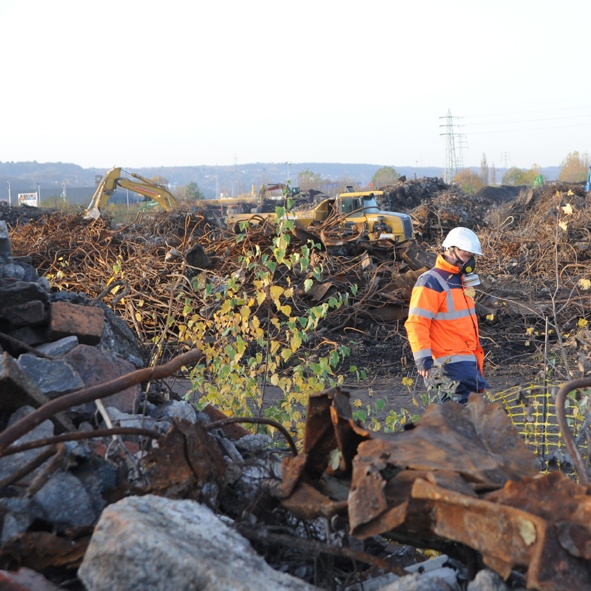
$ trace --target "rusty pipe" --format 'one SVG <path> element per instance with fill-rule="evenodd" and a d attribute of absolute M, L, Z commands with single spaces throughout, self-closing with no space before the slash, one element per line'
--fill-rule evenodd
<path fill-rule="evenodd" d="M 566 419 L 565 410 L 565 403 L 567 395 L 572 391 L 581 388 L 591 387 L 591 378 L 579 378 L 566 383 L 560 388 L 557 394 L 555 403 L 557 419 L 561 433 L 571 457 L 580 480 L 581 484 L 589 484 L 589 476 L 587 467 L 584 463 L 577 447 L 573 436 Z"/>

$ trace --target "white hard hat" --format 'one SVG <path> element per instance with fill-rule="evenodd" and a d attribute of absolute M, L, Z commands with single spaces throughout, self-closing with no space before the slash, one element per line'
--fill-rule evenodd
<path fill-rule="evenodd" d="M 481 245 L 479 239 L 473 231 L 464 227 L 456 227 L 449 232 L 441 245 L 446 248 L 456 247 L 473 254 L 481 256 L 482 254 Z"/>

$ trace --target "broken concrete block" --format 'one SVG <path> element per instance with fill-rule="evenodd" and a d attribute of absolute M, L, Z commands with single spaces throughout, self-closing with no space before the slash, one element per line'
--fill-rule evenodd
<path fill-rule="evenodd" d="M 31 379 L 45 396 L 52 399 L 84 388 L 84 383 L 80 377 L 69 364 L 62 360 L 51 360 L 38 357 L 32 354 L 24 354 L 19 356 L 18 363 L 22 369 Z"/>
<path fill-rule="evenodd" d="M 36 347 L 37 351 L 45 355 L 52 357 L 59 357 L 66 354 L 75 348 L 79 343 L 78 336 L 70 336 L 57 340 L 57 341 L 45 343 Z"/>
<path fill-rule="evenodd" d="M 81 344 L 62 357 L 63 361 L 67 362 L 81 378 L 87 388 L 108 382 L 132 372 L 136 369 L 130 362 L 109 354 L 89 345 Z M 136 413 L 142 388 L 139 384 L 102 399 L 105 407 L 112 406 L 125 413 Z M 85 410 L 90 414 L 94 413 L 96 408 L 94 403 L 88 403 Z"/>
<path fill-rule="evenodd" d="M 47 319 L 47 314 L 45 304 L 38 300 L 32 300 L 32 301 L 17 305 L 0 309 L 0 316 L 8 321 L 10 326 L 16 328 L 27 326 L 34 326 L 44 324 Z"/>
<path fill-rule="evenodd" d="M 26 345 L 33 347 L 44 342 L 48 339 L 45 334 L 45 327 L 38 327 L 24 326 L 13 330 L 10 332 L 10 336 L 17 341 L 20 341 Z M 10 349 L 14 351 L 15 355 L 20 353 L 26 351 L 26 347 L 19 346 L 18 342 L 10 341 Z"/>
<path fill-rule="evenodd" d="M 47 333 L 48 339 L 55 340 L 69 336 L 76 335 L 81 343 L 89 345 L 96 345 L 100 342 L 104 326 L 104 313 L 101 308 L 90 306 L 84 306 L 67 302 L 52 302 L 50 306 L 50 319 Z"/>
<path fill-rule="evenodd" d="M 16 305 L 24 304 L 30 301 L 38 300 L 44 303 L 48 302 L 49 297 L 48 293 L 40 284 L 22 281 L 16 281 L 8 279 L 2 279 L 0 282 L 0 308 Z"/>
<path fill-rule="evenodd" d="M 8 412 L 12 412 L 24 406 L 29 406 L 37 408 L 49 402 L 49 398 L 43 394 L 31 379 L 24 373 L 15 359 L 4 351 L 0 357 L 0 410 Z M 58 413 L 53 419 L 58 432 L 75 431 L 75 427 L 69 419 L 62 413 Z"/>
<path fill-rule="evenodd" d="M 23 371 L 15 359 L 7 353 L 3 353 L 0 359 L 0 409 L 4 411 L 13 412 L 19 408 L 28 405 L 37 408 L 50 400 L 42 394 L 38 388 L 33 382 Z"/>
<path fill-rule="evenodd" d="M 78 574 L 88 591 L 142 591 L 155 588 L 161 591 L 176 591 L 180 589 L 206 589 L 210 591 L 232 590 L 237 591 L 308 591 L 316 588 L 301 580 L 273 569 L 254 550 L 248 541 L 205 506 L 193 501 L 168 499 L 152 495 L 129 497 L 106 507 L 95 529 Z"/>
<path fill-rule="evenodd" d="M 55 471 L 48 481 L 34 496 L 34 500 L 42 507 L 45 519 L 59 529 L 63 529 L 67 527 L 79 527 L 93 525 L 99 516 L 86 490 L 78 479 L 69 472 L 61 471 Z"/>
<path fill-rule="evenodd" d="M 58 591 L 62 588 L 56 586 L 41 574 L 31 569 L 25 568 L 21 568 L 17 571 L 0 570 L 0 588 L 8 590 L 15 590 L 28 591 L 32 590 L 41 591 Z"/>

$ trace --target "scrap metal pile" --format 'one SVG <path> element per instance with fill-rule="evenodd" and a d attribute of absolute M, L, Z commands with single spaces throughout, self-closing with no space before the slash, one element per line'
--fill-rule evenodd
<path fill-rule="evenodd" d="M 591 490 L 556 471 L 540 476 L 538 459 L 529 451 L 501 405 L 473 397 L 466 408 L 452 403 L 428 408 L 418 424 L 394 434 L 372 433 L 352 419 L 348 393 L 335 389 L 309 398 L 303 453 L 284 459 L 281 477 L 260 496 L 235 509 L 234 519 L 254 514 L 255 528 L 241 522 L 241 533 L 263 547 L 266 541 L 284 544 L 265 499 L 273 498 L 283 509 L 304 520 L 326 519 L 335 526 L 344 519 L 346 535 L 369 542 L 386 538 L 416 547 L 438 549 L 467 563 L 470 578 L 484 564 L 506 579 L 514 572 L 522 573 L 529 588 L 547 591 L 591 586 L 591 563 L 589 519 Z M 350 291 L 349 306 L 331 311 L 308 347 L 321 347 L 327 336 L 337 341 L 351 329 L 372 339 L 387 339 L 401 350 L 406 349 L 402 327 L 412 286 L 423 269 L 431 264 L 443 235 L 454 226 L 467 225 L 478 231 L 486 254 L 477 264 L 482 281 L 476 302 L 493 360 L 508 359 L 518 348 L 533 355 L 545 346 L 559 346 L 568 360 L 577 359 L 580 364 L 562 370 L 567 377 L 588 375 L 591 339 L 586 328 L 591 300 L 589 277 L 591 210 L 580 187 L 552 187 L 510 195 L 487 192 L 471 197 L 449 189 L 429 196 L 409 211 L 414 220 L 419 241 L 387 249 L 382 245 L 359 245 L 344 256 L 323 248 L 313 251 L 312 265 L 322 270 L 322 279 L 310 293 L 300 288 L 307 276 L 278 267 L 276 281 L 295 286 L 296 304 L 304 309 L 341 291 Z M 167 360 L 186 350 L 173 324 L 183 316 L 187 298 L 200 313 L 208 314 L 201 290 L 205 281 L 222 286 L 227 277 L 240 276 L 250 296 L 257 293 L 239 258 L 249 248 L 271 251 L 274 228 L 265 226 L 250 230 L 242 240 L 211 223 L 206 216 L 191 211 L 146 215 L 125 226 L 112 229 L 109 218 L 87 221 L 80 215 L 45 212 L 36 218 L 14 218 L 9 222 L 13 253 L 62 290 L 82 295 L 91 304 L 105 303 L 135 332 L 147 365 L 156 359 L 154 341 L 167 344 L 158 353 Z M 213 428 L 175 421 L 166 435 L 155 432 L 149 435 L 160 442 L 142 461 L 143 480 L 126 477 L 112 493 L 118 499 L 135 493 L 192 499 L 228 509 L 230 459 L 239 460 L 226 443 L 222 454 L 213 453 L 209 438 Z M 397 566 L 384 557 L 382 546 L 379 558 L 342 549 L 341 555 L 396 572 Z M 87 533 L 63 559 L 70 566 L 81 562 L 88 540 Z M 4 454 L 15 439 L 9 427 L 0 435 Z M 291 248 L 297 249 L 307 237 L 293 235 Z M 23 564 L 23 553 L 18 546 L 10 550 Z M 40 546 L 31 535 L 29 551 Z M 408 195 L 414 183 L 405 183 Z M 311 552 L 302 541 L 302 553 Z"/>
<path fill-rule="evenodd" d="M 498 365 L 515 354 L 534 353 L 548 317 L 554 326 L 552 342 L 558 330 L 569 332 L 580 318 L 586 318 L 591 290 L 587 289 L 591 208 L 581 186 L 559 185 L 516 193 L 507 189 L 487 187 L 474 197 L 463 194 L 458 188 L 435 183 L 431 178 L 404 182 L 388 191 L 383 207 L 395 207 L 412 215 L 417 233 L 417 244 L 394 248 L 379 244 L 351 243 L 346 256 L 338 256 L 331 247 L 313 252 L 312 265 L 322 269 L 322 278 L 314 292 L 302 295 L 299 304 L 304 307 L 324 300 L 338 291 L 349 292 L 349 307 L 331 310 L 322 328 L 336 337 L 350 327 L 358 334 L 391 340 L 399 358 L 409 353 L 398 321 L 405 319 L 410 290 L 418 273 L 433 262 L 436 250 L 447 230 L 463 224 L 478 231 L 486 255 L 477 261 L 482 284 L 477 290 L 477 301 L 483 336 L 488 340 L 489 360 Z M 250 231 L 245 241 L 238 243 L 234 234 L 221 229 L 204 214 L 183 212 L 144 216 L 125 226 L 113 230 L 108 218 L 85 223 L 79 215 L 50 214 L 31 222 L 28 210 L 10 223 L 14 252 L 29 259 L 38 271 L 62 289 L 86 293 L 91 299 L 101 298 L 134 329 L 143 344 L 163 335 L 173 343 L 175 338 L 167 325 L 169 318 L 179 318 L 184 304 L 179 294 L 189 294 L 198 310 L 202 303 L 199 290 L 190 285 L 195 276 L 222 284 L 223 278 L 244 273 L 239 258 L 251 246 L 269 252 L 275 231 L 268 225 Z M 278 274 L 300 286 L 305 278 L 279 268 Z M 292 248 L 298 248 L 310 235 L 292 236 Z M 242 285 L 254 292 L 249 276 L 244 278 Z M 415 207 L 403 210 L 403 201 Z M 350 293 L 352 285 L 358 286 L 355 294 Z M 526 331 L 535 328 L 533 338 Z"/>
<path fill-rule="evenodd" d="M 200 215 L 177 212 L 150 216 L 119 229 L 110 229 L 108 220 L 83 221 L 80 215 L 51 214 L 38 221 L 18 226 L 11 231 L 14 253 L 27 258 L 40 273 L 62 288 L 87 295 L 90 299 L 101 298 L 134 329 L 141 343 L 150 344 L 155 337 L 165 337 L 174 347 L 176 336 L 169 327 L 169 320 L 181 318 L 186 296 L 192 299 L 196 310 L 205 306 L 198 287 L 200 279 L 223 283 L 225 277 L 245 273 L 239 257 L 248 249 L 258 247 L 264 253 L 271 249 L 274 232 L 267 227 L 252 229 L 243 242 L 238 242 L 235 234 L 213 227 Z M 322 267 L 323 279 L 315 290 L 306 295 L 302 286 L 306 277 L 291 277 L 294 286 L 301 288 L 295 304 L 305 308 L 353 285 L 359 286 L 356 294 L 350 298 L 350 306 L 330 314 L 323 327 L 330 331 L 337 331 L 348 325 L 372 331 L 404 317 L 406 304 L 419 267 L 424 267 L 425 255 L 410 244 L 405 247 L 389 251 L 387 260 L 376 260 L 365 250 L 352 257 L 338 257 L 321 250 L 312 253 L 312 266 Z M 279 283 L 286 280 L 288 271 L 279 268 L 275 277 Z M 243 285 L 253 294 L 257 291 L 248 279 Z M 293 235 L 292 248 L 297 249 L 302 243 Z M 376 246 L 377 256 L 382 257 L 382 250 Z"/>

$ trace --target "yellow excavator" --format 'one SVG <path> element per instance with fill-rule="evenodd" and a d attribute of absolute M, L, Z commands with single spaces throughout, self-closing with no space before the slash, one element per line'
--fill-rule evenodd
<path fill-rule="evenodd" d="M 98 219 L 101 214 L 101 210 L 118 187 L 124 188 L 153 200 L 161 206 L 164 210 L 169 211 L 178 207 L 178 203 L 170 191 L 163 186 L 139 175 L 125 171 L 131 178 L 123 177 L 121 167 L 115 167 L 108 171 L 99 184 L 86 211 L 85 219 Z"/>

